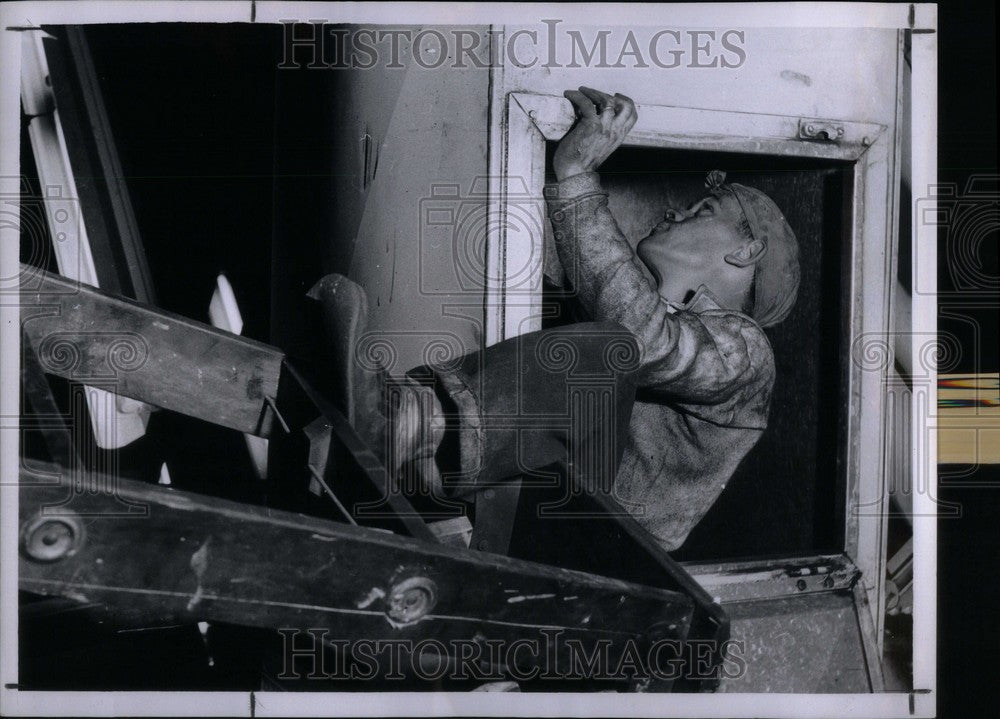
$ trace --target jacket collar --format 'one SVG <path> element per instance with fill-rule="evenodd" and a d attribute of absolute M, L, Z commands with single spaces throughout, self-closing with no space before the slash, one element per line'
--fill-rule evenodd
<path fill-rule="evenodd" d="M 716 309 L 723 309 L 712 293 L 705 284 L 701 284 L 688 302 L 684 303 L 667 303 L 674 312 L 680 311 L 699 312 Z"/>

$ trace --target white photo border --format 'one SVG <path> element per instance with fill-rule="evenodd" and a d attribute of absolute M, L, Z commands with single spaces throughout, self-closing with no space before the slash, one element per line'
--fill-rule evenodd
<path fill-rule="evenodd" d="M 548 715 L 559 716 L 822 717 L 840 715 L 860 717 L 933 716 L 936 708 L 936 478 L 937 434 L 930 417 L 918 414 L 923 405 L 913 402 L 913 447 L 929 442 L 927 462 L 914 462 L 914 485 L 935 490 L 914 495 L 913 521 L 914 541 L 913 692 L 898 694 L 700 694 L 684 695 L 431 693 L 103 692 L 50 692 L 17 690 L 17 633 L 18 495 L 16 482 L 0 483 L 0 715 L 48 715 L 99 716 L 119 715 L 256 716 L 431 716 Z M 276 23 L 290 18 L 362 23 L 466 23 L 489 24 L 538 22 L 554 13 L 592 25 L 646 24 L 656 5 L 579 5 L 471 3 L 321 3 L 222 1 L 111 3 L 84 0 L 80 2 L 10 2 L 0 7 L 0 193 L 18 193 L 20 130 L 20 29 L 48 24 L 183 22 L 220 23 Z M 914 188 L 936 184 L 937 120 L 937 7 L 931 4 L 791 3 L 669 5 L 673 26 L 737 24 L 748 27 L 815 27 L 820 16 L 822 27 L 919 29 L 912 36 L 912 94 L 921 104 L 912 108 L 911 158 Z M 0 416 L 17 419 L 19 411 L 19 305 L 0 302 Z M 914 282 L 923 287 L 936 287 L 935 228 L 914 222 Z M 913 342 L 936 331 L 936 297 L 932 294 L 913 294 Z M 0 433 L 0 477 L 18 476 L 19 429 L 8 419 Z M 3 227 L 0 242 L 0 277 L 17 276 L 18 258 L 17 228 Z"/>

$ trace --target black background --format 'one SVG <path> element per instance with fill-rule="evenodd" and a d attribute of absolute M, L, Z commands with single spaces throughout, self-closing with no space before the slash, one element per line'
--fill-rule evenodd
<path fill-rule="evenodd" d="M 952 717 L 996 716 L 996 665 L 991 653 L 1000 635 L 996 598 L 999 587 L 996 572 L 1000 493 L 996 485 L 1000 485 L 1000 465 L 979 467 L 958 487 L 948 476 L 969 468 L 941 466 L 939 500 L 961 504 L 962 517 L 939 520 L 938 565 L 938 664 L 939 716 Z M 996 56 L 996 10 L 993 2 L 949 3 L 939 8 L 939 179 L 958 183 L 962 188 L 970 175 L 997 172 Z M 963 314 L 980 320 L 986 330 L 978 357 L 969 356 L 958 371 L 976 371 L 997 371 L 997 298 L 993 296 L 993 310 L 964 310 Z M 939 330 L 961 332 L 961 323 L 950 317 L 940 317 Z M 945 262 L 939 262 L 939 288 L 948 290 L 950 281 Z M 991 259 L 993 276 L 997 276 L 997 235 L 993 233 Z"/>

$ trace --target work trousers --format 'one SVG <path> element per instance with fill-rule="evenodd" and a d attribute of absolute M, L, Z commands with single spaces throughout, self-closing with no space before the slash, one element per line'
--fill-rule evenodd
<path fill-rule="evenodd" d="M 559 482 L 558 473 L 569 477 L 575 492 L 610 493 L 626 441 L 634 399 L 640 355 L 634 336 L 618 324 L 592 321 L 524 334 L 442 364 L 419 367 L 407 374 L 425 380 L 430 376 L 448 420 L 446 438 L 438 452 L 444 490 L 450 497 L 467 495 L 517 476 L 528 482 Z"/>

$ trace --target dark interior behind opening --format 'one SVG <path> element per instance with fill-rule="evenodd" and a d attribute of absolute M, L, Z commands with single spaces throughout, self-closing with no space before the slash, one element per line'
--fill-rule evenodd
<path fill-rule="evenodd" d="M 622 147 L 600 167 L 601 180 L 609 195 L 609 207 L 632 246 L 652 229 L 668 208 L 685 208 L 705 195 L 705 174 L 712 169 L 725 169 L 728 181 L 755 187 L 768 194 L 779 205 L 800 242 L 801 283 L 797 303 L 787 321 L 766 331 L 774 349 L 777 372 L 768 430 L 738 469 L 719 499 L 674 556 L 682 561 L 694 561 L 843 551 L 844 476 L 841 435 L 845 414 L 844 378 L 846 289 L 849 278 L 844 216 L 849 211 L 850 165 L 802 158 Z M 546 302 L 559 304 L 560 312 L 550 325 L 582 318 L 583 313 L 556 288 L 561 272 L 550 251 L 546 259 Z M 555 145 L 548 142 L 548 167 Z"/>

